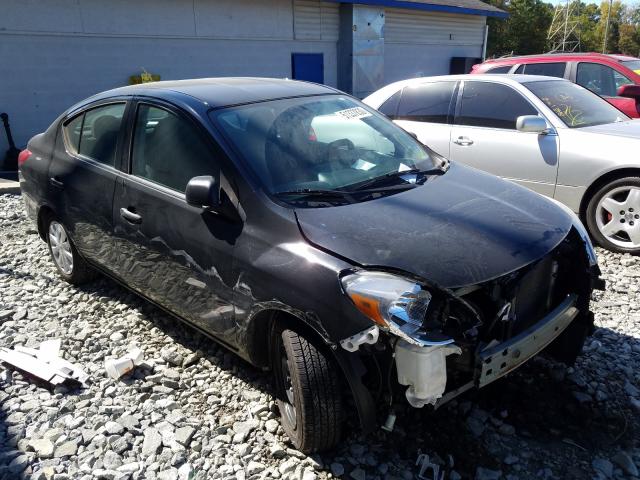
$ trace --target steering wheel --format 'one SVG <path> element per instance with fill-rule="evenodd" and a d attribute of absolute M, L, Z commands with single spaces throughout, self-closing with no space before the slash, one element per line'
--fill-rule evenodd
<path fill-rule="evenodd" d="M 356 148 L 353 142 L 348 139 L 344 138 L 330 142 L 327 146 L 327 155 L 330 163 L 332 164 L 335 162 L 339 163 L 342 167 L 350 166 L 351 162 L 354 160 L 353 155 Z"/>

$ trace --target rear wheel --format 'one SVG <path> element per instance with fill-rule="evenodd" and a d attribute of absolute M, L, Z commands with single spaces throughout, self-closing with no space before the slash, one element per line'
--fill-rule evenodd
<path fill-rule="evenodd" d="M 274 334 L 272 349 L 272 365 L 275 377 L 277 402 L 281 413 L 281 425 L 296 448 L 305 453 L 309 453 L 330 449 L 340 441 L 342 410 L 342 402 L 339 379 L 335 368 L 329 356 L 303 335 L 288 329 L 278 329 Z"/>
<path fill-rule="evenodd" d="M 50 218 L 48 222 L 47 231 L 47 242 L 51 256 L 60 276 L 69 283 L 75 284 L 79 284 L 87 282 L 95 277 L 95 271 L 81 258 L 62 224 L 56 218 Z"/>
<path fill-rule="evenodd" d="M 640 177 L 626 177 L 614 181 L 604 186 L 594 194 L 588 204 L 586 215 L 587 225 L 594 239 L 603 247 L 616 252 L 633 254 L 640 253 Z"/>

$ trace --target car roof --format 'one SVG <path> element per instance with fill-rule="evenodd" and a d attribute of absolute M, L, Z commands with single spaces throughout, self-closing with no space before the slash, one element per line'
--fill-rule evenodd
<path fill-rule="evenodd" d="M 109 97 L 125 95 L 135 95 L 148 96 L 169 101 L 178 94 L 187 95 L 213 108 L 291 97 L 343 93 L 330 87 L 309 82 L 285 79 L 250 77 L 221 77 L 219 78 L 206 78 L 182 80 L 153 82 L 121 87 L 103 92 L 86 100 L 82 104 Z"/>
<path fill-rule="evenodd" d="M 407 86 L 422 84 L 422 83 L 436 81 L 488 81 L 496 83 L 512 84 L 521 83 L 526 83 L 544 81 L 556 81 L 569 82 L 568 80 L 556 77 L 548 76 L 529 75 L 521 74 L 502 74 L 498 75 L 494 74 L 463 74 L 461 75 L 449 75 L 426 77 L 421 77 L 404 80 L 391 84 L 384 88 L 396 87 L 395 89 Z"/>
<path fill-rule="evenodd" d="M 550 53 L 534 55 L 510 56 L 486 60 L 484 64 L 502 63 L 510 64 L 517 63 L 528 60 L 555 60 L 583 58 L 597 59 L 598 58 L 616 61 L 620 61 L 639 60 L 635 57 L 615 54 L 606 54 L 594 52 L 557 52 L 555 53 Z"/>

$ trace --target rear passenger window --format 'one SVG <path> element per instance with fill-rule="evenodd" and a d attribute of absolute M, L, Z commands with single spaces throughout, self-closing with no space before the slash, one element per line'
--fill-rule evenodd
<path fill-rule="evenodd" d="M 114 166 L 115 164 L 117 141 L 123 116 L 125 109 L 125 103 L 120 103 L 99 107 L 89 110 L 83 115 L 84 119 L 81 132 L 79 146 L 77 151 L 82 155 L 109 166 Z"/>
<path fill-rule="evenodd" d="M 452 97 L 456 82 L 434 82 L 411 87 L 405 87 L 402 93 L 398 110 L 398 119 L 423 122 L 440 123 L 447 123 L 450 110 Z"/>
<path fill-rule="evenodd" d="M 521 73 L 529 75 L 551 76 L 553 77 L 564 78 L 564 75 L 566 67 L 566 63 L 562 62 L 555 62 L 551 63 L 534 63 L 522 65 L 517 69 L 515 73 Z"/>
<path fill-rule="evenodd" d="M 76 117 L 64 126 L 64 130 L 66 138 L 66 142 L 69 150 L 73 153 L 78 153 L 81 132 L 82 130 L 82 125 L 84 118 L 83 114 Z"/>
<path fill-rule="evenodd" d="M 138 107 L 135 128 L 132 155 L 132 174 L 149 180 L 180 192 L 184 192 L 188 181 L 195 176 L 206 175 L 217 175 L 218 170 L 210 150 L 192 124 L 168 110 L 143 104 Z"/>
<path fill-rule="evenodd" d="M 507 86 L 495 83 L 466 81 L 464 87 L 460 112 L 456 119 L 456 124 L 463 125 L 507 129 L 515 129 L 517 117 L 525 115 L 537 115 L 538 113 L 532 105 L 518 92 Z"/>

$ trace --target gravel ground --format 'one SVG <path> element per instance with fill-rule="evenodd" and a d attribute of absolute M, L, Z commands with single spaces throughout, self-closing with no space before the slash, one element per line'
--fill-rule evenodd
<path fill-rule="evenodd" d="M 81 364 L 91 376 L 90 387 L 68 392 L 63 387 L 52 391 L 0 366 L 0 479 L 32 478 L 41 479 L 188 479 L 243 479 L 276 478 L 309 480 L 330 478 L 375 479 L 417 479 L 416 457 L 425 453 L 445 470 L 445 479 L 545 479 L 638 478 L 640 456 L 640 258 L 598 251 L 608 290 L 594 294 L 597 330 L 573 369 L 539 358 L 480 392 L 471 392 L 434 413 L 406 408 L 399 411 L 395 432 L 359 435 L 355 426 L 347 423 L 345 439 L 335 452 L 308 457 L 292 449 L 279 425 L 269 377 L 104 277 L 78 289 L 58 279 L 46 248 L 24 214 L 20 197 L 3 194 L 0 198 L 0 347 L 35 346 L 46 339 L 61 338 L 65 359 Z M 135 345 L 141 348 L 150 366 L 137 369 L 132 376 L 116 381 L 105 376 L 104 358 L 123 355 Z"/>

